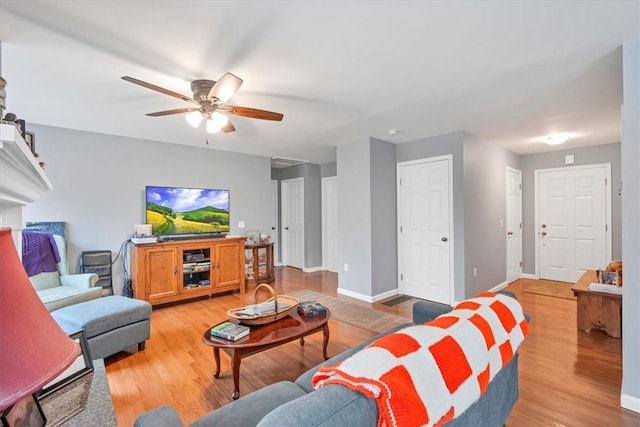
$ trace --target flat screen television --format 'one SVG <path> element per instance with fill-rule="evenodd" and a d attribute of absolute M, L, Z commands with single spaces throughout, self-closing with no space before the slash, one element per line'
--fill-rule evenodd
<path fill-rule="evenodd" d="M 146 223 L 152 225 L 152 234 L 158 236 L 166 238 L 199 235 L 221 235 L 229 233 L 229 212 L 230 208 L 229 195 L 229 190 L 172 187 L 146 186 Z"/>

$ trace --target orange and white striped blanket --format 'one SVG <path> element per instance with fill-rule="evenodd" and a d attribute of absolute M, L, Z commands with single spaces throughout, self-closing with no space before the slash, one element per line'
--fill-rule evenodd
<path fill-rule="evenodd" d="M 339 384 L 363 393 L 376 401 L 379 412 L 378 426 L 439 426 L 458 416 L 480 398 L 493 378 L 511 359 L 528 332 L 528 324 L 518 301 L 506 295 L 486 292 L 474 298 L 461 302 L 450 312 L 422 325 L 411 326 L 378 339 L 365 348 L 334 366 L 320 368 L 311 381 L 315 389 L 330 384 Z"/>

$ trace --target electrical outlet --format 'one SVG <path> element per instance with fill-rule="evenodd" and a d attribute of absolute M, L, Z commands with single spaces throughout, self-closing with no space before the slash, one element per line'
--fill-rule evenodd
<path fill-rule="evenodd" d="M 239 221 L 238 224 L 238 228 L 243 229 L 245 228 L 245 222 L 243 221 Z"/>
<path fill-rule="evenodd" d="M 347 272 L 348 270 L 348 265 L 346 262 L 344 265 L 344 271 Z"/>

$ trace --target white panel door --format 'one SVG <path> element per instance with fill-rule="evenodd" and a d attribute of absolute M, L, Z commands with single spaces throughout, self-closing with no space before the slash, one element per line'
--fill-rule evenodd
<path fill-rule="evenodd" d="M 304 266 L 304 182 L 302 177 L 294 179 L 282 181 L 282 250 L 283 264 L 302 269 Z"/>
<path fill-rule="evenodd" d="M 538 194 L 537 234 L 539 253 L 539 274 L 540 278 L 570 282 L 575 282 L 586 270 L 604 268 L 608 262 L 610 250 L 610 235 L 607 224 L 609 204 L 606 184 L 609 172 L 607 167 L 595 166 L 536 171 Z"/>
<path fill-rule="evenodd" d="M 337 253 L 338 249 L 337 214 L 338 211 L 337 206 L 337 177 L 328 177 L 322 179 L 322 204 L 323 252 L 323 264 L 325 269 L 334 272 L 338 272 L 338 258 Z"/>
<path fill-rule="evenodd" d="M 400 290 L 403 294 L 447 304 L 452 302 L 451 246 L 452 242 L 451 221 L 451 200 L 450 175 L 451 159 L 447 157 L 431 161 L 400 163 L 399 168 L 399 242 Z"/>
<path fill-rule="evenodd" d="M 271 196 L 272 200 L 271 219 L 271 229 L 269 233 L 274 244 L 274 262 L 277 266 L 280 262 L 278 238 L 278 207 L 279 203 L 278 194 L 278 182 L 272 179 L 271 184 Z"/>
<path fill-rule="evenodd" d="M 506 174 L 506 205 L 507 209 L 506 216 L 506 238 L 507 270 L 506 277 L 509 284 L 520 277 L 522 272 L 522 198 L 521 171 L 507 167 Z"/>

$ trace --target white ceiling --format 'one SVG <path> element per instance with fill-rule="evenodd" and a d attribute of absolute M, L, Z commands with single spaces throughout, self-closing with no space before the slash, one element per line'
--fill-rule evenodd
<path fill-rule="evenodd" d="M 250 2 L 188 1 L 0 1 L 1 74 L 7 81 L 7 110 L 32 123 L 189 145 L 208 147 L 267 156 L 280 156 L 322 163 L 335 159 L 335 145 L 371 137 L 398 143 L 461 129 L 523 155 L 551 149 L 541 141 L 547 134 L 562 132 L 575 135 L 563 148 L 619 142 L 622 89 L 621 43 L 639 36 L 640 1 L 460 1 Z M 284 113 L 282 123 L 231 116 L 236 133 L 207 134 L 203 128 L 192 129 L 182 116 L 150 118 L 144 113 L 191 106 L 185 102 L 120 80 L 125 74 L 191 96 L 189 81 L 201 78 L 215 79 L 230 71 L 245 80 L 242 88 L 228 103 Z M 388 135 L 389 128 L 400 129 L 397 136 Z"/>

